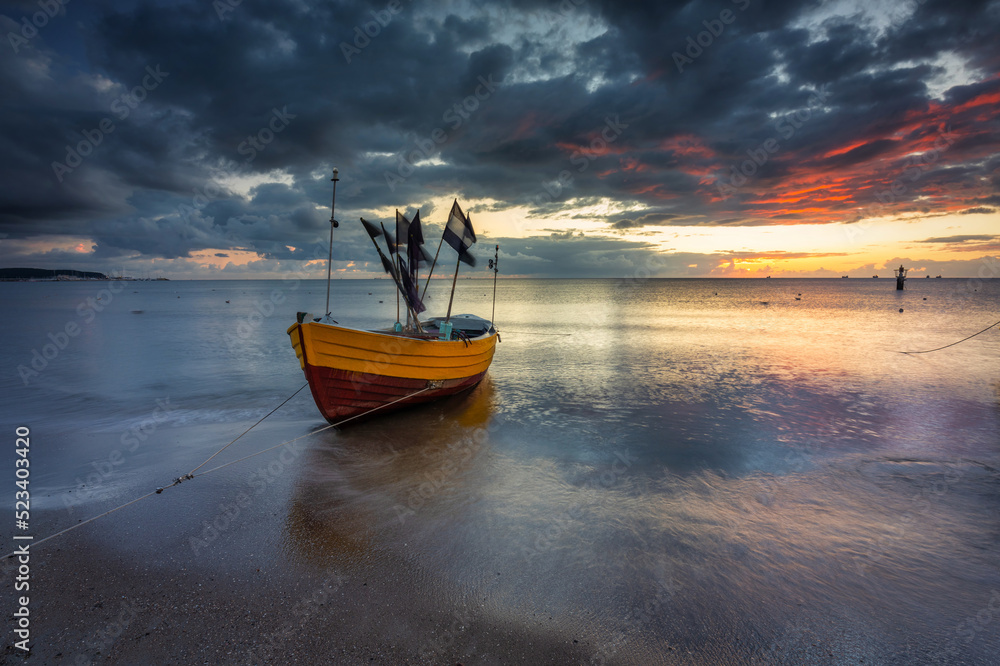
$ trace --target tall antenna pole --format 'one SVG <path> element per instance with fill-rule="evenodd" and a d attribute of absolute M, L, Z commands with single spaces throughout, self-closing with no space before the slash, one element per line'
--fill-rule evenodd
<path fill-rule="evenodd" d="M 495 316 L 496 283 L 498 270 L 498 257 L 499 245 L 496 243 L 494 260 L 490 261 L 490 266 L 493 270 L 494 274 L 493 297 L 493 307 L 491 315 L 491 325 Z"/>
<path fill-rule="evenodd" d="M 333 190 L 331 207 L 330 232 L 330 240 L 328 262 L 328 279 L 326 299 L 326 316 L 331 314 L 329 305 L 330 297 L 330 285 L 332 277 L 332 256 L 333 234 L 333 229 L 339 226 L 339 223 L 334 219 L 336 191 L 336 185 L 339 180 L 337 168 L 333 168 L 333 176 L 331 180 L 333 183 Z"/>

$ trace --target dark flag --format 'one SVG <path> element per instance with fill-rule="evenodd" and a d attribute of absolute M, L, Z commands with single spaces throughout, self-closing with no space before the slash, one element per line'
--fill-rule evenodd
<path fill-rule="evenodd" d="M 456 199 L 454 203 L 442 237 L 459 255 L 460 260 L 475 267 L 475 259 L 468 251 L 472 244 L 476 243 L 476 237 L 470 221 L 462 211 Z"/>
<path fill-rule="evenodd" d="M 414 313 L 419 313 L 426 309 L 419 297 L 418 293 L 405 262 L 402 258 L 397 256 L 398 265 L 388 258 L 380 247 L 375 239 L 382 234 L 386 236 L 390 248 L 394 247 L 391 234 L 384 227 L 380 228 L 361 218 L 362 223 L 371 238 L 385 271 L 392 277 L 397 288 L 401 293 L 410 310 Z"/>
<path fill-rule="evenodd" d="M 385 256 L 375 239 L 383 234 L 383 230 L 361 217 L 361 222 L 372 240 L 378 253 L 385 271 L 387 273 L 395 279 L 397 279 L 397 275 L 394 267 L 391 261 Z"/>
<path fill-rule="evenodd" d="M 380 248 L 377 248 L 383 267 L 386 273 L 393 277 L 395 280 L 396 276 L 395 269 L 393 265 L 389 259 L 382 253 Z"/>
<path fill-rule="evenodd" d="M 402 247 L 408 243 L 409 228 L 412 223 L 402 214 L 396 209 L 396 245 L 390 248 L 391 251 L 396 252 Z"/>
<path fill-rule="evenodd" d="M 398 259 L 400 266 L 400 279 L 404 296 L 410 308 L 414 313 L 418 314 L 426 310 L 426 309 L 419 296 L 416 286 L 405 261 L 401 257 Z"/>
<path fill-rule="evenodd" d="M 373 224 L 367 221 L 363 218 L 360 219 L 364 227 L 371 238 L 374 239 L 382 235 L 382 231 L 377 227 Z"/>
<path fill-rule="evenodd" d="M 411 275 L 415 278 L 420 262 L 426 260 L 427 254 L 423 247 L 424 241 L 420 224 L 420 215 L 418 210 L 413 219 L 409 224 L 407 230 L 407 239 L 406 243 L 407 251 L 407 258 L 411 271 Z"/>
<path fill-rule="evenodd" d="M 424 245 L 424 240 L 420 223 L 420 214 L 418 209 L 408 229 L 408 242 L 412 242 L 418 245 Z"/>

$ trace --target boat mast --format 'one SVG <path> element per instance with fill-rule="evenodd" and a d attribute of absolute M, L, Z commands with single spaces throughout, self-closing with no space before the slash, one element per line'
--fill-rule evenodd
<path fill-rule="evenodd" d="M 333 176 L 331 180 L 333 183 L 333 190 L 331 207 L 330 230 L 330 238 L 328 262 L 328 279 L 326 299 L 326 314 L 328 317 L 331 313 L 329 304 L 330 298 L 330 287 L 332 275 L 332 256 L 333 234 L 333 229 L 340 225 L 334 218 L 335 207 L 336 185 L 339 179 L 338 174 L 338 168 L 333 168 Z"/>
<path fill-rule="evenodd" d="M 412 277 L 411 281 L 413 284 L 415 294 L 419 289 L 419 260 L 418 252 L 422 252 L 422 247 L 418 246 L 411 254 L 410 249 L 411 236 L 410 231 L 410 226 L 407 227 L 407 253 L 408 267 L 412 273 Z M 419 208 L 415 216 L 419 219 Z M 413 225 L 413 219 L 409 222 Z"/>
<path fill-rule="evenodd" d="M 491 315 L 491 323 L 492 325 L 495 315 L 496 284 L 498 269 L 498 257 L 499 245 L 496 243 L 495 250 L 495 258 L 489 262 L 490 268 L 492 268 L 494 273 L 493 305 Z"/>
<path fill-rule="evenodd" d="M 384 223 L 380 221 L 380 225 L 387 242 L 387 247 L 393 259 L 392 263 L 395 273 L 394 278 L 397 284 L 396 303 L 397 310 L 396 325 L 398 331 L 401 326 L 400 319 L 400 291 L 402 290 L 401 279 L 397 277 L 400 272 L 400 268 L 398 260 L 398 238 L 394 243 L 390 243 L 390 237 L 385 228 Z"/>
<path fill-rule="evenodd" d="M 429 271 L 427 277 L 423 290 L 421 294 L 421 299 L 423 299 L 426 294 L 427 289 L 440 252 L 443 242 L 443 235 L 439 242 L 439 246 L 437 250 L 433 261 Z"/>
<path fill-rule="evenodd" d="M 452 308 L 453 299 L 457 281 L 457 277 L 461 260 L 461 255 L 459 255 L 456 266 L 450 298 L 445 322 L 449 322 Z"/>
<path fill-rule="evenodd" d="M 458 251 L 458 257 L 453 281 L 445 323 L 449 322 L 452 308 L 453 299 L 457 281 L 457 277 L 462 257 L 462 253 Z M 471 225 L 471 219 L 468 214 L 465 215 L 469 225 Z"/>

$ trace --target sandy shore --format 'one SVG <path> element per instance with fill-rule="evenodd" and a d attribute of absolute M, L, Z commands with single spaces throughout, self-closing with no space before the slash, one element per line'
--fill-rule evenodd
<path fill-rule="evenodd" d="M 283 570 L 260 570 L 249 565 L 242 573 L 218 575 L 175 558 L 175 566 L 151 565 L 68 536 L 65 542 L 33 557 L 35 585 L 32 589 L 33 626 L 29 663 L 66 664 L 107 663 L 152 664 L 232 663 L 445 664 L 581 663 L 590 660 L 585 646 L 546 630 L 541 623 L 535 628 L 500 625 L 470 605 L 463 608 L 443 607 L 433 592 L 407 585 L 405 570 L 322 574 L 291 565 Z M 8 646 L 3 663 L 21 663 L 22 657 Z"/>
<path fill-rule="evenodd" d="M 314 524 L 297 488 L 309 443 L 295 452 L 275 452 L 216 474 L 192 480 L 43 544 L 31 551 L 30 609 L 31 615 L 30 663 L 60 664 L 325 663 L 350 664 L 560 664 L 588 662 L 596 648 L 580 636 L 571 636 L 544 618 L 504 619 L 470 593 L 461 599 L 450 581 L 441 581 L 408 560 L 405 551 L 361 547 L 349 532 L 331 536 L 328 526 Z M 72 489 L 102 500 L 74 506 L 71 515 L 53 495 L 39 502 L 50 509 L 33 513 L 36 540 L 159 485 L 170 473 L 204 457 L 198 446 L 187 452 L 181 445 L 194 437 L 223 439 L 214 427 L 167 428 L 155 434 L 156 444 L 175 453 L 173 460 L 155 454 L 146 462 L 135 457 L 98 488 Z M 249 437 L 240 453 L 256 450 L 290 428 L 286 422 Z M 13 574 L 3 569 L 7 628 L 13 628 Z M 24 654 L 12 646 L 13 634 L 8 630 L 0 663 L 24 663 Z M 66 463 L 65 479 L 78 478 L 87 467 Z M 92 451 L 104 451 L 111 444 L 104 442 L 87 444 Z M 347 521 L 361 531 L 365 526 L 347 517 Z M 111 498 L 97 493 L 114 489 Z"/>

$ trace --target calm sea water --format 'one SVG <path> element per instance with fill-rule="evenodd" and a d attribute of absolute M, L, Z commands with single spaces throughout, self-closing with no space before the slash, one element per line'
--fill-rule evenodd
<path fill-rule="evenodd" d="M 275 483 L 275 527 L 256 534 L 257 555 L 319 568 L 364 570 L 385 558 L 404 558 L 458 605 L 472 603 L 506 622 L 536 621 L 585 636 L 595 663 L 926 663 L 996 663 L 1000 648 L 1000 333 L 997 328 L 947 350 L 921 355 L 899 354 L 952 343 L 1000 319 L 1000 281 L 910 280 L 906 292 L 895 292 L 893 280 L 771 280 L 501 280 L 494 316 L 502 337 L 488 379 L 469 395 L 311 438 L 292 471 Z M 1 405 L 9 429 L 26 422 L 36 436 L 32 483 L 42 524 L 53 530 L 131 498 L 199 462 L 299 388 L 304 380 L 284 332 L 298 310 L 323 311 L 325 283 L 243 282 L 4 283 Z M 394 320 L 397 307 L 389 281 L 334 281 L 332 311 L 341 324 L 378 327 Z M 237 456 L 326 425 L 305 391 L 239 444 Z M 195 531 L 184 516 L 153 511 L 143 520 L 158 527 L 127 547 L 153 556 L 162 540 L 184 543 Z M 460 279 L 455 311 L 491 316 L 492 282 Z M 236 465 L 220 472 L 215 483 L 234 490 L 246 482 L 247 469 Z M 430 315 L 446 309 L 448 283 L 433 285 Z M 96 530 L 114 548 L 117 522 Z M 219 493 L 192 486 L 191 503 Z"/>

